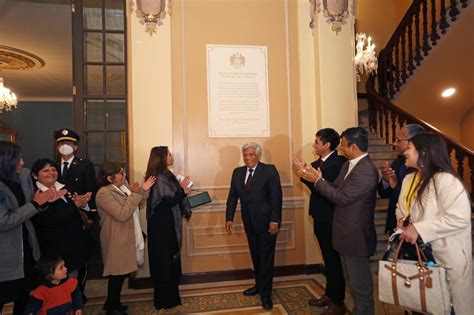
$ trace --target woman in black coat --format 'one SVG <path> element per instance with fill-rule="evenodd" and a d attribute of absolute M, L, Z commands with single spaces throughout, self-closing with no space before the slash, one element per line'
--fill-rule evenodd
<path fill-rule="evenodd" d="M 191 212 L 186 196 L 190 190 L 189 186 L 190 180 L 187 176 L 179 182 L 168 167 L 173 165 L 173 156 L 167 147 L 161 146 L 152 148 L 148 164 L 145 180 L 152 176 L 156 176 L 156 181 L 150 192 L 147 202 L 148 240 L 148 247 L 150 271 L 154 286 L 154 305 L 156 309 L 169 309 L 181 304 L 178 285 L 181 274 L 181 263 L 180 259 L 182 227 L 182 217 L 190 218 Z"/>
<path fill-rule="evenodd" d="M 42 255 L 43 256 L 58 256 L 63 258 L 68 269 L 68 275 L 72 277 L 77 278 L 78 269 L 84 266 L 86 257 L 86 245 L 85 234 L 83 228 L 84 223 L 80 208 L 90 199 L 90 193 L 83 195 L 72 195 L 68 193 L 63 197 L 49 204 L 47 209 L 34 217 L 32 220 L 35 227 Z M 53 187 L 58 191 L 64 189 L 64 185 L 56 181 L 58 174 L 54 161 L 47 159 L 40 159 L 34 162 L 31 171 L 36 186 L 39 190 L 43 191 Z"/>

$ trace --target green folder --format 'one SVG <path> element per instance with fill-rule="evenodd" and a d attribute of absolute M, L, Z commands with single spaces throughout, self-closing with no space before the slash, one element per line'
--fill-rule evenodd
<path fill-rule="evenodd" d="M 191 208 L 193 208 L 212 202 L 212 200 L 208 192 L 207 191 L 205 192 L 201 192 L 194 195 L 188 197 L 188 202 Z"/>

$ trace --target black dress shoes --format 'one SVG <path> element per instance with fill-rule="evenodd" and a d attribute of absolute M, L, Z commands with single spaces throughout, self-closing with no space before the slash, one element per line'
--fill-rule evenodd
<path fill-rule="evenodd" d="M 262 305 L 263 309 L 268 310 L 269 310 L 273 308 L 273 304 L 271 298 L 262 298 Z"/>
<path fill-rule="evenodd" d="M 243 293 L 244 296 L 255 296 L 255 295 L 259 294 L 259 290 L 258 290 L 257 286 L 254 286 L 250 288 L 245 290 Z"/>
<path fill-rule="evenodd" d="M 312 306 L 323 307 L 328 306 L 332 304 L 332 300 L 327 296 L 325 294 L 322 298 L 316 299 L 310 299 L 308 302 L 308 304 Z"/>

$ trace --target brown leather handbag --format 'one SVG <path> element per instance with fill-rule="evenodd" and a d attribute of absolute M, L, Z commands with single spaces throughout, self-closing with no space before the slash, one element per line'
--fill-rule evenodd
<path fill-rule="evenodd" d="M 404 241 L 400 241 L 396 255 L 392 261 L 383 260 L 379 261 L 378 285 L 379 287 L 379 300 L 384 303 L 395 305 L 415 311 L 427 313 L 442 314 L 450 314 L 451 304 L 446 268 L 439 266 L 429 266 L 422 261 L 423 254 L 421 254 L 418 244 L 415 244 L 418 260 L 416 261 L 402 260 L 398 259 L 403 242 Z"/>

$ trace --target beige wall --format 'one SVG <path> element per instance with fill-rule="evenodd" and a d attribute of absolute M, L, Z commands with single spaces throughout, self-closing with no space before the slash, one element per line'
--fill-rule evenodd
<path fill-rule="evenodd" d="M 173 7 L 172 32 L 173 72 L 173 144 L 181 156 L 176 166 L 179 171 L 192 176 L 197 189 L 204 189 L 209 191 L 214 201 L 214 207 L 198 209 L 194 212 L 192 220 L 184 227 L 187 241 L 183 261 L 184 271 L 191 272 L 252 268 L 244 231 L 228 236 L 223 229 L 225 218 L 225 204 L 232 170 L 242 164 L 240 148 L 243 143 L 253 141 L 263 145 L 263 161 L 277 165 L 282 182 L 284 195 L 283 226 L 278 238 L 276 265 L 305 264 L 305 254 L 303 232 L 303 198 L 300 186 L 293 185 L 296 180 L 290 163 L 295 144 L 299 146 L 301 142 L 300 115 L 299 105 L 298 52 L 297 24 L 297 6 L 295 1 L 275 1 L 271 0 L 251 1 L 216 1 L 197 0 L 175 2 Z M 209 138 L 207 127 L 207 91 L 206 44 L 259 45 L 268 47 L 269 96 L 270 110 L 270 138 Z M 238 231 L 241 226 L 240 212 L 235 217 Z"/>
<path fill-rule="evenodd" d="M 294 265 L 318 263 L 322 261 L 307 213 L 307 192 L 293 172 L 290 159 L 294 155 L 302 156 L 309 161 L 314 159 L 311 147 L 315 131 L 324 127 L 333 127 L 340 131 L 356 124 L 356 102 L 355 79 L 352 63 L 354 44 L 352 17 L 339 34 L 334 33 L 323 18 L 319 18 L 314 33 L 309 27 L 308 2 L 304 0 L 275 1 L 271 0 L 250 1 L 244 0 L 182 0 L 173 2 L 172 17 L 167 16 L 157 33 L 151 36 L 144 32 L 144 26 L 138 23 L 134 13 L 129 12 L 130 116 L 130 147 L 132 178 L 140 180 L 145 170 L 150 148 L 157 145 L 169 145 L 175 155 L 175 173 L 190 175 L 195 183 L 195 188 L 209 191 L 214 203 L 195 209 L 192 219 L 184 224 L 183 247 L 183 273 L 251 268 L 251 262 L 239 212 L 235 216 L 235 233 L 229 237 L 223 229 L 226 199 L 232 170 L 242 164 L 240 148 L 243 143 L 254 140 L 264 147 L 263 161 L 275 164 L 280 172 L 284 196 L 283 222 L 277 245 L 276 265 Z M 261 45 L 268 47 L 269 91 L 271 138 L 207 138 L 207 95 L 206 44 Z M 139 273 L 139 277 L 148 275 L 148 270 L 146 265 Z"/>

